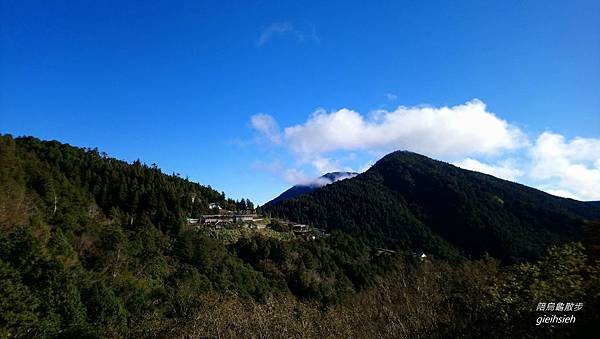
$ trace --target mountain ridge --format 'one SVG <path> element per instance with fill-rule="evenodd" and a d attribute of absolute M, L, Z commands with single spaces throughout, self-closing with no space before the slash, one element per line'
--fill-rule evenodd
<path fill-rule="evenodd" d="M 306 194 L 316 189 L 335 182 L 338 181 L 354 177 L 360 173 L 353 172 L 329 172 L 307 183 L 303 184 L 299 184 L 295 185 L 283 192 L 278 196 L 264 204 L 266 205 L 273 204 L 281 201 L 294 198 L 301 195 Z"/>
<path fill-rule="evenodd" d="M 597 205 L 554 196 L 536 189 L 481 173 L 462 169 L 447 163 L 408 151 L 398 151 L 386 155 L 367 171 L 353 178 L 322 187 L 302 196 L 266 206 L 265 210 L 273 215 L 329 229 L 339 229 L 362 238 L 368 243 L 379 246 L 418 249 L 447 257 L 464 256 L 481 256 L 488 253 L 501 259 L 538 258 L 548 246 L 581 239 L 583 222 L 587 219 L 600 219 L 600 209 Z"/>

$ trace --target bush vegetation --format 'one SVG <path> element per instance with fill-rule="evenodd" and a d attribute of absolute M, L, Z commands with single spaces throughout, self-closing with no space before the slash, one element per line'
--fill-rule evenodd
<path fill-rule="evenodd" d="M 334 229 L 329 236 L 310 241 L 286 233 L 243 231 L 217 234 L 186 229 L 185 219 L 206 212 L 209 201 L 231 209 L 249 207 L 252 202 L 227 199 L 224 194 L 136 161 L 132 165 L 106 156 L 96 150 L 76 148 L 60 143 L 0 135 L 0 337 L 342 337 L 381 338 L 513 336 L 588 336 L 598 321 L 600 266 L 598 262 L 598 224 L 589 223 L 583 243 L 573 242 L 551 248 L 538 260 L 508 266 L 488 256 L 473 260 L 448 261 L 441 258 L 419 259 L 408 246 L 395 252 L 379 252 L 371 240 L 345 228 Z M 586 302 L 576 324 L 566 327 L 535 327 L 533 310 L 537 302 L 552 301 Z"/>

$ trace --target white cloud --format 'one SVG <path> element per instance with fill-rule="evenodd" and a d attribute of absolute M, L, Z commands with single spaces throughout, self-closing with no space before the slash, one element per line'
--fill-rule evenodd
<path fill-rule="evenodd" d="M 386 93 L 386 97 L 388 101 L 394 101 L 398 98 L 397 95 L 390 93 Z"/>
<path fill-rule="evenodd" d="M 587 200 L 600 200 L 600 139 L 578 137 L 568 141 L 562 135 L 550 132 L 544 132 L 538 138 L 530 150 L 530 155 L 532 159 L 532 166 L 529 175 L 534 179 L 542 182 L 541 187 L 549 192 L 553 192 L 562 196 Z"/>
<path fill-rule="evenodd" d="M 527 150 L 525 163 L 518 167 L 514 161 L 505 160 L 493 165 L 487 164 L 471 158 L 453 163 L 460 167 L 489 174 L 512 181 L 518 178 L 527 179 L 531 184 L 540 189 L 554 195 L 580 200 L 600 200 L 600 139 L 578 137 L 568 140 L 562 135 L 550 132 L 543 132 Z"/>
<path fill-rule="evenodd" d="M 475 159 L 467 158 L 460 161 L 454 163 L 454 165 L 462 168 L 487 174 L 500 178 L 507 180 L 514 181 L 519 177 L 523 176 L 525 172 L 521 169 L 517 168 L 514 161 L 506 160 L 494 165 L 486 164 Z"/>
<path fill-rule="evenodd" d="M 281 142 L 279 127 L 277 123 L 273 117 L 267 114 L 261 114 L 257 114 L 251 117 L 251 124 L 254 129 L 258 131 L 261 135 L 265 137 L 272 142 L 277 144 Z"/>
<path fill-rule="evenodd" d="M 527 142 L 524 134 L 516 127 L 487 111 L 484 103 L 479 100 L 473 100 L 464 104 L 451 107 L 399 107 L 393 111 L 379 110 L 368 119 L 354 110 L 342 109 L 329 113 L 321 109 L 313 113 L 305 123 L 285 128 L 283 137 L 290 150 L 306 161 L 330 152 L 340 150 L 352 151 L 359 150 L 387 150 L 406 149 L 436 157 L 456 157 L 494 154 L 504 150 L 513 149 L 523 146 Z"/>
<path fill-rule="evenodd" d="M 574 199 L 576 200 L 580 200 L 582 199 L 568 191 L 563 190 L 545 189 L 542 187 L 538 187 L 542 190 L 550 194 L 561 197 Z"/>
<path fill-rule="evenodd" d="M 337 163 L 331 162 L 333 161 L 329 159 L 324 157 L 320 157 L 311 161 L 311 163 L 319 173 L 327 173 L 332 172 L 339 171 L 340 167 Z"/>
<path fill-rule="evenodd" d="M 290 22 L 276 22 L 271 24 L 262 31 L 258 40 L 256 44 L 260 47 L 268 43 L 273 37 L 280 36 L 289 35 L 293 36 L 296 40 L 300 42 L 309 41 L 319 42 L 320 41 L 316 33 L 316 30 L 314 26 L 311 26 L 310 34 L 306 34 L 304 31 L 296 29 Z"/>
<path fill-rule="evenodd" d="M 336 175 L 336 176 L 332 178 L 326 177 L 320 177 L 316 179 L 315 179 L 309 183 L 312 186 L 321 187 L 338 181 L 347 179 L 352 178 L 359 174 L 356 173 L 341 173 L 340 175 Z"/>
<path fill-rule="evenodd" d="M 361 166 L 359 168 L 358 172 L 362 173 L 365 172 L 374 165 L 374 161 L 371 160 L 365 163 Z"/>
<path fill-rule="evenodd" d="M 313 178 L 307 175 L 302 171 L 297 169 L 287 169 L 286 170 L 282 172 L 282 176 L 285 181 L 289 183 L 294 185 L 301 184 L 305 184 L 310 183 L 313 179 Z"/>
<path fill-rule="evenodd" d="M 541 133 L 532 144 L 520 129 L 489 111 L 482 101 L 476 99 L 451 107 L 400 106 L 393 111 L 379 110 L 366 115 L 346 108 L 330 112 L 319 108 L 302 123 L 281 129 L 271 116 L 263 114 L 252 117 L 252 126 L 269 140 L 283 146 L 296 158 L 296 166 L 312 166 L 318 174 L 352 168 L 360 168 L 360 172 L 366 170 L 372 163 L 361 165 L 367 159 L 377 158 L 390 151 L 405 149 L 450 162 L 460 167 L 485 173 L 512 181 L 521 181 L 552 194 L 582 200 L 600 200 L 600 138 L 588 138 L 576 137 L 569 140 L 562 135 L 550 132 Z M 309 176 L 298 170 L 294 171 L 287 169 L 284 176 L 288 182 L 307 182 Z"/>

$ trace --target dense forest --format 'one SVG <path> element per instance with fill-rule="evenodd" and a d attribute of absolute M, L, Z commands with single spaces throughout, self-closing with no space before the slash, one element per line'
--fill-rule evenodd
<path fill-rule="evenodd" d="M 373 337 L 383 338 L 509 337 L 592 337 L 600 316 L 600 223 L 581 220 L 597 218 L 597 211 L 579 203 L 556 199 L 536 191 L 471 172 L 439 172 L 439 185 L 429 184 L 411 167 L 382 163 L 357 178 L 329 185 L 301 198 L 276 205 L 267 212 L 328 227 L 329 235 L 313 240 L 288 234 L 281 238 L 257 231 L 224 243 L 217 232 L 187 229 L 185 219 L 207 212 L 209 201 L 230 209 L 253 208 L 250 200 L 233 201 L 222 193 L 137 161 L 131 164 L 111 158 L 95 149 L 78 148 L 57 142 L 4 135 L 0 137 L 0 337 L 252 337 Z M 536 326 L 538 302 L 584 302 L 575 324 Z M 498 260 L 509 254 L 535 260 L 512 264 Z M 456 227 L 454 235 L 469 234 L 462 244 L 442 229 Z M 422 250 L 437 256 L 424 259 L 414 255 Z M 334 203 L 352 205 L 333 211 Z M 472 246 L 477 236 L 485 248 Z M 382 245 L 396 251 L 380 251 Z M 415 160 L 415 168 L 424 164 Z"/>
<path fill-rule="evenodd" d="M 549 246 L 582 239 L 585 220 L 600 219 L 600 208 L 594 203 L 587 203 L 556 197 L 528 187 L 480 173 L 469 171 L 413 153 L 403 151 L 387 155 L 366 172 L 354 178 L 337 182 L 299 197 L 264 206 L 263 210 L 272 215 L 299 221 L 330 229 L 338 229 L 362 239 L 371 245 L 399 249 L 411 248 L 452 260 L 461 257 L 478 258 L 486 254 L 507 261 L 516 261 L 539 258 Z"/>

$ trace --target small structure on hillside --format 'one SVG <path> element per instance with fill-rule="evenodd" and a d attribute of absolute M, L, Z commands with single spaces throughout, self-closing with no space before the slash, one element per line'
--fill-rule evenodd
<path fill-rule="evenodd" d="M 209 203 L 208 207 L 212 210 L 217 209 L 215 210 L 220 210 L 222 209 L 218 203 Z"/>
<path fill-rule="evenodd" d="M 240 214 L 236 215 L 234 215 L 234 218 L 235 222 L 249 222 L 254 221 L 254 220 L 257 216 L 258 215 L 244 214 L 238 215 Z"/>
<path fill-rule="evenodd" d="M 428 255 L 423 252 L 412 252 L 412 256 L 416 259 L 420 260 L 422 262 L 429 262 L 435 257 L 431 254 Z"/>
<path fill-rule="evenodd" d="M 376 255 L 378 256 L 383 254 L 392 255 L 396 253 L 396 251 L 394 250 L 383 248 L 376 248 Z"/>
<path fill-rule="evenodd" d="M 265 229 L 266 227 L 266 225 L 262 223 L 253 223 L 249 225 L 248 228 L 253 229 Z"/>
<path fill-rule="evenodd" d="M 297 234 L 301 234 L 306 233 L 310 231 L 310 227 L 308 225 L 304 224 L 296 224 L 292 225 L 292 231 Z"/>
<path fill-rule="evenodd" d="M 198 218 L 188 218 L 187 221 L 188 226 L 202 227 L 203 226 L 234 226 L 247 227 L 250 225 L 257 224 L 263 221 L 262 217 L 256 214 L 238 214 L 233 212 L 224 214 L 223 213 L 202 215 Z"/>
<path fill-rule="evenodd" d="M 228 223 L 233 223 L 234 219 L 230 215 L 216 214 L 213 214 L 209 215 L 202 215 L 200 219 L 202 224 L 209 224 Z"/>

